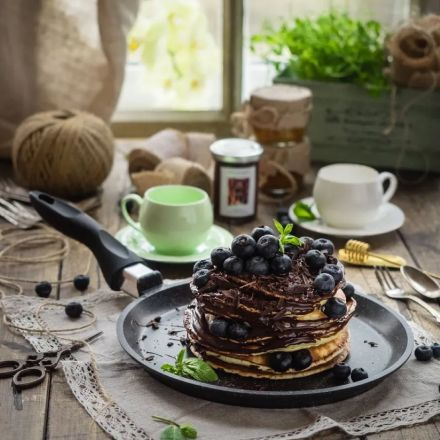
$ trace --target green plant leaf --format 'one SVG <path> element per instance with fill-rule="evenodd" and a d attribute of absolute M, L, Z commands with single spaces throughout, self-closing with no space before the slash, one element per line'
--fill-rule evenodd
<path fill-rule="evenodd" d="M 182 349 L 178 354 L 176 361 L 176 365 L 177 367 L 181 367 L 184 359 L 185 357 L 186 350 L 184 349 Z"/>
<path fill-rule="evenodd" d="M 294 206 L 293 211 L 298 220 L 303 221 L 311 221 L 316 219 L 317 218 L 313 212 L 312 207 L 303 202 L 296 202 Z"/>
<path fill-rule="evenodd" d="M 284 244 L 290 244 L 298 246 L 301 246 L 302 242 L 301 241 L 298 237 L 292 235 L 288 235 L 290 236 L 285 237 L 284 242 Z"/>
<path fill-rule="evenodd" d="M 289 235 L 293 228 L 293 224 L 290 223 L 286 225 L 284 229 L 283 235 Z"/>
<path fill-rule="evenodd" d="M 170 364 L 163 364 L 161 367 L 162 370 L 168 372 L 175 374 L 177 370 L 176 367 Z"/>
<path fill-rule="evenodd" d="M 184 424 L 180 426 L 181 431 L 186 438 L 192 439 L 196 439 L 197 437 L 197 430 L 192 426 L 188 424 Z"/>
<path fill-rule="evenodd" d="M 384 69 L 389 63 L 386 55 L 385 44 L 386 35 L 379 22 L 371 20 L 367 21 L 352 19 L 347 13 L 338 13 L 333 11 L 321 15 L 316 18 L 298 18 L 283 21 L 276 27 L 269 24 L 264 24 L 262 33 L 251 36 L 251 50 L 273 65 L 280 76 L 310 80 L 347 82 L 361 85 L 372 94 L 378 94 L 389 87 L 389 81 L 384 74 Z"/>
<path fill-rule="evenodd" d="M 275 227 L 281 236 L 282 234 L 283 236 L 284 231 L 284 227 L 282 225 L 278 220 L 274 219 L 273 218 L 273 222 Z"/>
<path fill-rule="evenodd" d="M 173 425 L 171 425 L 167 427 L 161 432 L 160 439 L 161 440 L 185 440 L 185 436 L 182 432 L 180 427 Z"/>
<path fill-rule="evenodd" d="M 194 379 L 203 382 L 213 382 L 218 380 L 218 376 L 214 369 L 208 364 L 202 360 L 198 358 L 189 358 L 184 360 L 182 373 Z"/>

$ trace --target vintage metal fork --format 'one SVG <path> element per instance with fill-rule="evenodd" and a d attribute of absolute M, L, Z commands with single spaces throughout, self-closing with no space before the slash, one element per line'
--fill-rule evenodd
<path fill-rule="evenodd" d="M 26 190 L 15 183 L 12 179 L 8 178 L 0 178 L 0 196 L 4 198 L 9 199 L 15 200 L 29 204 L 30 200 Z"/>
<path fill-rule="evenodd" d="M 415 302 L 429 312 L 435 319 L 440 324 L 440 313 L 427 303 L 417 296 L 405 293 L 398 285 L 395 281 L 391 274 L 390 270 L 386 267 L 382 266 L 376 266 L 374 267 L 376 277 L 385 294 L 392 299 L 411 300 Z"/>
<path fill-rule="evenodd" d="M 16 201 L 9 202 L 0 196 L 0 216 L 7 221 L 17 227 L 21 229 L 29 229 L 41 220 L 41 218 L 36 212 L 26 208 L 21 204 Z"/>

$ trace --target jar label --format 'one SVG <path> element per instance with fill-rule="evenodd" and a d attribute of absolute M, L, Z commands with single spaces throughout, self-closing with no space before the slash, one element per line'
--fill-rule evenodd
<path fill-rule="evenodd" d="M 256 195 L 256 179 L 257 167 L 254 165 L 247 167 L 229 167 L 221 166 L 219 171 L 220 183 L 220 201 L 219 212 L 221 216 L 228 217 L 235 217 L 239 218 L 254 215 L 255 211 Z"/>

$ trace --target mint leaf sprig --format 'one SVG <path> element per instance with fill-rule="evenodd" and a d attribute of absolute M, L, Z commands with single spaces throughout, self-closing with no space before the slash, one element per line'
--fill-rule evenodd
<path fill-rule="evenodd" d="M 313 204 L 309 205 L 301 201 L 300 201 L 296 203 L 295 204 L 293 210 L 294 213 L 297 218 L 300 222 L 307 221 L 312 221 L 318 218 L 317 217 L 313 212 L 312 209 Z"/>
<path fill-rule="evenodd" d="M 198 358 L 192 357 L 185 357 L 185 349 L 182 349 L 178 355 L 174 365 L 166 363 L 161 366 L 161 370 L 177 375 L 194 379 L 203 382 L 213 382 L 218 380 L 218 377 L 216 373 L 209 364 Z"/>
<path fill-rule="evenodd" d="M 298 246 L 302 244 L 301 240 L 295 236 L 290 234 L 293 228 L 293 224 L 290 223 L 283 227 L 283 226 L 277 219 L 273 219 L 274 225 L 280 235 L 279 240 L 280 251 L 284 254 L 285 245 L 290 244 Z"/>
<path fill-rule="evenodd" d="M 154 421 L 168 425 L 161 433 L 160 440 L 176 440 L 197 439 L 197 431 L 192 425 L 188 424 L 184 424 L 180 425 L 174 421 L 158 416 L 151 416 Z"/>

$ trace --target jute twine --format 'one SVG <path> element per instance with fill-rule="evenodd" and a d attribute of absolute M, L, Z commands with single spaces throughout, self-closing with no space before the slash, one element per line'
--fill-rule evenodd
<path fill-rule="evenodd" d="M 55 195 L 71 198 L 83 196 L 94 192 L 109 174 L 113 160 L 114 150 L 113 135 L 108 125 L 101 119 L 89 113 L 73 110 L 58 110 L 38 113 L 24 120 L 17 130 L 13 143 L 12 157 L 15 171 L 22 183 L 29 188 L 43 190 Z"/>
<path fill-rule="evenodd" d="M 30 231 L 22 231 L 12 227 L 0 230 L 0 245 L 5 244 L 0 253 L 0 263 L 4 262 L 20 264 L 40 264 L 52 262 L 61 262 L 69 253 L 70 248 L 68 240 L 64 237 L 55 233 L 45 225 L 40 224 L 35 226 L 36 230 Z M 55 308 L 65 308 L 64 304 L 52 301 L 46 301 L 38 305 L 33 313 L 39 327 L 26 327 L 13 323 L 6 313 L 3 301 L 6 295 L 5 291 L 0 288 L 0 307 L 3 311 L 3 323 L 12 331 L 18 333 L 48 335 L 72 343 L 80 342 L 90 355 L 90 367 L 95 373 L 97 388 L 106 403 L 100 410 L 100 414 L 116 402 L 107 394 L 99 378 L 97 361 L 91 346 L 84 338 L 72 337 L 71 334 L 92 327 L 96 322 L 98 317 L 91 311 L 84 308 L 82 314 L 89 318 L 86 322 L 82 322 L 76 326 L 67 328 L 50 328 L 42 315 L 43 311 Z M 23 288 L 19 283 L 36 283 L 40 281 L 17 277 L 13 277 L 0 274 L 0 285 L 16 291 L 18 295 L 23 295 Z M 26 257 L 14 255 L 13 251 L 21 251 L 47 245 L 56 245 L 60 245 L 60 249 L 35 257 Z M 73 279 L 51 281 L 52 285 L 71 283 Z M 84 275 L 89 273 L 93 256 L 90 255 Z M 91 424 L 95 423 L 92 418 Z"/>

